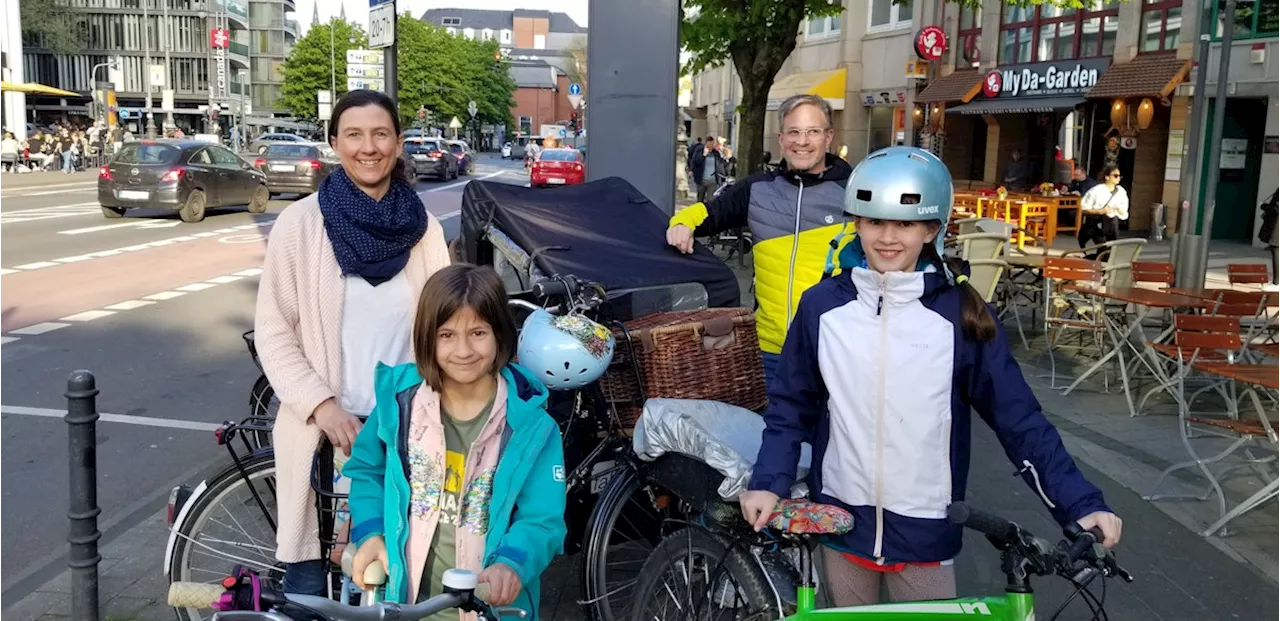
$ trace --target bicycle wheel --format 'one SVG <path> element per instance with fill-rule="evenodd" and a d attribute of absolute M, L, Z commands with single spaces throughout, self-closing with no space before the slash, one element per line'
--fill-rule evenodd
<path fill-rule="evenodd" d="M 584 609 L 589 618 L 599 621 L 625 621 L 632 601 L 631 595 L 641 567 L 661 538 L 661 527 L 664 520 L 672 514 L 667 491 L 645 481 L 642 474 L 629 466 L 616 473 L 600 496 L 593 510 L 584 536 L 581 574 L 583 578 Z"/>
<path fill-rule="evenodd" d="M 252 417 L 274 421 L 278 413 L 280 403 L 264 373 L 256 381 L 249 394 L 249 412 Z M 272 445 L 272 434 L 268 431 L 255 431 L 250 434 L 250 443 L 254 451 Z"/>
<path fill-rule="evenodd" d="M 674 532 L 663 540 L 654 550 L 640 572 L 629 621 L 652 621 L 678 618 L 683 621 L 742 620 L 761 621 L 778 618 L 772 589 L 750 552 L 744 548 L 730 549 L 724 539 L 701 528 L 686 528 Z"/>
<path fill-rule="evenodd" d="M 242 565 L 258 571 L 263 578 L 279 581 L 283 575 L 283 566 L 275 560 L 275 529 L 253 495 L 255 490 L 271 516 L 276 514 L 275 474 L 276 466 L 271 451 L 262 451 L 243 460 L 244 476 L 234 466 L 224 470 L 206 483 L 206 489 L 197 499 L 181 523 L 175 527 L 177 534 L 167 573 L 171 581 L 215 583 L 231 573 L 235 565 Z M 211 618 L 212 611 L 196 609 L 174 609 L 179 621 L 195 621 Z"/>

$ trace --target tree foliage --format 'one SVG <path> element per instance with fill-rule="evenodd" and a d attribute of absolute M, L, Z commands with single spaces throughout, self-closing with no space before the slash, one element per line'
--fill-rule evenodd
<path fill-rule="evenodd" d="M 56 54 L 76 54 L 82 51 L 84 46 L 83 27 L 85 23 L 85 15 L 67 11 L 64 0 L 20 0 L 20 14 L 23 40 L 26 46 L 44 48 Z"/>
<path fill-rule="evenodd" d="M 284 84 L 282 88 L 282 103 L 296 118 L 317 119 L 317 91 L 330 90 L 332 74 L 337 90 L 333 95 L 334 101 L 347 90 L 347 72 L 346 53 L 348 49 L 359 49 L 367 46 L 367 39 L 362 29 L 354 23 L 335 18 L 328 23 L 313 25 L 304 37 L 297 42 L 284 65 Z M 333 46 L 331 57 L 330 37 L 331 29 Z"/>
<path fill-rule="evenodd" d="M 468 102 L 474 100 L 477 105 L 476 119 L 480 124 L 503 123 L 513 126 L 511 113 L 516 86 L 509 74 L 506 60 L 501 58 L 497 41 L 477 41 L 449 34 L 445 29 L 408 16 L 401 16 L 397 23 L 398 65 L 398 95 L 402 120 L 406 125 L 417 123 L 417 111 L 425 105 L 436 127 L 446 126 L 454 116 L 466 125 L 470 120 Z"/>

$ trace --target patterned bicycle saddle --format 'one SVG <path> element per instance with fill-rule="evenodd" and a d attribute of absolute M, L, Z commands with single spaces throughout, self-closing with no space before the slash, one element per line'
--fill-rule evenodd
<path fill-rule="evenodd" d="M 769 527 L 777 530 L 794 534 L 817 535 L 838 535 L 848 533 L 853 528 L 853 516 L 848 512 L 838 507 L 816 503 L 805 499 L 784 499 L 779 501 L 768 523 Z"/>

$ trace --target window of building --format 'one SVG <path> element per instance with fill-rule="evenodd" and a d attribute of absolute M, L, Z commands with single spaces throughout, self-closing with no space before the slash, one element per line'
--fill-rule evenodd
<path fill-rule="evenodd" d="M 464 28 L 462 31 L 464 37 L 468 39 L 475 39 L 475 30 L 471 28 Z"/>
<path fill-rule="evenodd" d="M 486 28 L 481 31 L 480 38 L 481 41 L 487 41 L 493 38 L 493 30 Z"/>
<path fill-rule="evenodd" d="M 446 30 L 451 36 L 456 36 L 457 34 L 457 29 L 453 27 L 447 27 Z"/>
<path fill-rule="evenodd" d="M 1141 23 L 1140 52 L 1151 52 L 1174 51 L 1179 43 L 1180 37 L 1182 2 L 1178 0 L 1145 0 L 1142 12 Z"/>
<path fill-rule="evenodd" d="M 443 17 L 441 23 L 444 26 L 461 26 L 461 19 L 457 17 Z"/>
<path fill-rule="evenodd" d="M 542 34 L 534 34 L 534 49 L 546 49 L 546 35 Z"/>
<path fill-rule="evenodd" d="M 960 9 L 960 16 L 958 24 L 957 39 L 959 46 L 958 55 L 956 63 L 957 67 L 964 66 L 978 67 L 980 60 L 979 52 L 981 45 L 982 21 L 982 7 L 972 8 L 963 5 Z"/>
<path fill-rule="evenodd" d="M 1068 9 L 1052 6 L 1005 6 L 1002 14 L 998 63 L 1011 64 L 1106 56 L 1113 54 L 1118 26 L 1118 0 L 1095 0 L 1092 8 Z"/>
<path fill-rule="evenodd" d="M 806 19 L 805 30 L 806 39 L 818 39 L 836 36 L 840 35 L 841 27 L 840 22 L 842 18 L 843 14 L 820 18 Z"/>
<path fill-rule="evenodd" d="M 512 31 L 504 28 L 501 32 L 501 37 L 500 42 L 504 44 L 510 44 L 512 40 Z"/>
<path fill-rule="evenodd" d="M 519 119 L 519 130 L 522 134 L 527 135 L 532 133 L 532 117 L 522 116 Z"/>
<path fill-rule="evenodd" d="M 1238 2 L 1235 10 L 1233 39 L 1247 39 L 1267 37 L 1275 37 L 1280 28 L 1280 0 L 1254 0 L 1253 2 L 1243 1 Z M 1216 26 L 1214 37 L 1219 38 L 1223 35 L 1226 18 L 1222 13 L 1225 4 L 1224 0 L 1219 0 L 1214 4 L 1213 15 L 1213 22 Z"/>
<path fill-rule="evenodd" d="M 869 12 L 868 31 L 888 30 L 909 27 L 912 21 L 912 0 L 869 0 Z"/>

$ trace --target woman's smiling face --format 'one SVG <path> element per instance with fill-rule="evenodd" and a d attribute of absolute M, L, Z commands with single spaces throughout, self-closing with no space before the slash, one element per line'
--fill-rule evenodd
<path fill-rule="evenodd" d="M 337 120 L 336 134 L 331 140 L 331 145 L 339 155 L 345 172 L 355 184 L 375 199 L 381 199 L 389 187 L 393 172 L 401 156 L 402 146 L 391 115 L 382 106 L 371 104 L 345 109 Z"/>

